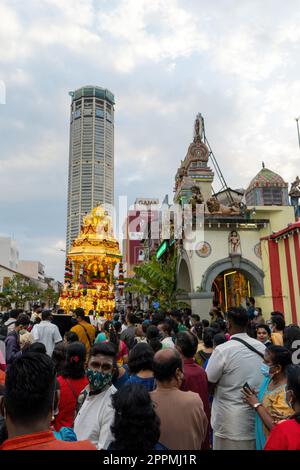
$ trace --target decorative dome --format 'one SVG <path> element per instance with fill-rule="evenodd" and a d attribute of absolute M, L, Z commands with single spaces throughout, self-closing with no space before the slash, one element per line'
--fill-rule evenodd
<path fill-rule="evenodd" d="M 264 167 L 263 163 L 263 167 L 251 182 L 245 193 L 245 201 L 248 206 L 253 205 L 263 206 L 268 205 L 289 205 L 288 192 L 288 183 L 286 183 L 280 175 Z"/>
<path fill-rule="evenodd" d="M 246 193 L 250 191 L 252 189 L 259 187 L 270 187 L 287 188 L 289 184 L 285 182 L 281 176 L 274 172 L 266 168 L 262 168 L 258 174 L 253 178 L 249 186 L 246 191 Z"/>

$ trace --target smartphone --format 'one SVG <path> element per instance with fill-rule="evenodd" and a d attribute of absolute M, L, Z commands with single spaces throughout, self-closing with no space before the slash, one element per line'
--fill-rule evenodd
<path fill-rule="evenodd" d="M 248 391 L 252 392 L 252 390 L 247 382 L 243 385 L 243 389 L 246 391 Z"/>

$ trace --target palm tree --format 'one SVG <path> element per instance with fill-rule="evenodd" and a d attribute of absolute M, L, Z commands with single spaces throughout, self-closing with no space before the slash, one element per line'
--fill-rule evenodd
<path fill-rule="evenodd" d="M 158 261 L 154 256 L 150 261 L 138 266 L 134 267 L 135 276 L 126 280 L 127 284 L 125 291 L 132 293 L 136 293 L 148 297 L 149 303 L 151 305 L 153 301 L 158 301 L 160 309 L 183 308 L 188 306 L 177 299 L 177 296 L 183 293 L 183 291 L 176 288 L 176 273 L 177 257 L 173 256 L 164 261 Z"/>

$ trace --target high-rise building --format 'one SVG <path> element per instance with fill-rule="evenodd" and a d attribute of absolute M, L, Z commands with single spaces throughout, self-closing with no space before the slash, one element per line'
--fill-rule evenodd
<path fill-rule="evenodd" d="M 72 98 L 70 118 L 70 142 L 69 165 L 67 231 L 67 249 L 68 251 L 73 240 L 78 236 L 83 217 L 93 209 L 99 203 L 103 205 L 112 216 L 112 209 L 114 202 L 114 96 L 109 90 L 95 86 L 86 86 L 69 93 Z"/>
<path fill-rule="evenodd" d="M 0 264 L 6 267 L 11 269 L 16 270 L 18 269 L 19 257 L 19 253 L 17 244 L 15 240 L 9 237 L 0 237 Z"/>

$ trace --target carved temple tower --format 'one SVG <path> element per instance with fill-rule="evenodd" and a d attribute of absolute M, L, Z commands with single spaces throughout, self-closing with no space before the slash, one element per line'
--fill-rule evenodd
<path fill-rule="evenodd" d="M 209 150 L 205 142 L 204 123 L 203 116 L 199 113 L 196 117 L 194 127 L 194 136 L 193 141 L 189 146 L 185 159 L 183 160 L 176 174 L 174 192 L 175 190 L 174 201 L 175 203 L 188 204 L 189 201 L 193 193 L 192 188 L 199 188 L 204 202 L 211 198 L 212 194 L 212 185 L 214 174 L 210 167 L 208 166 Z"/>

